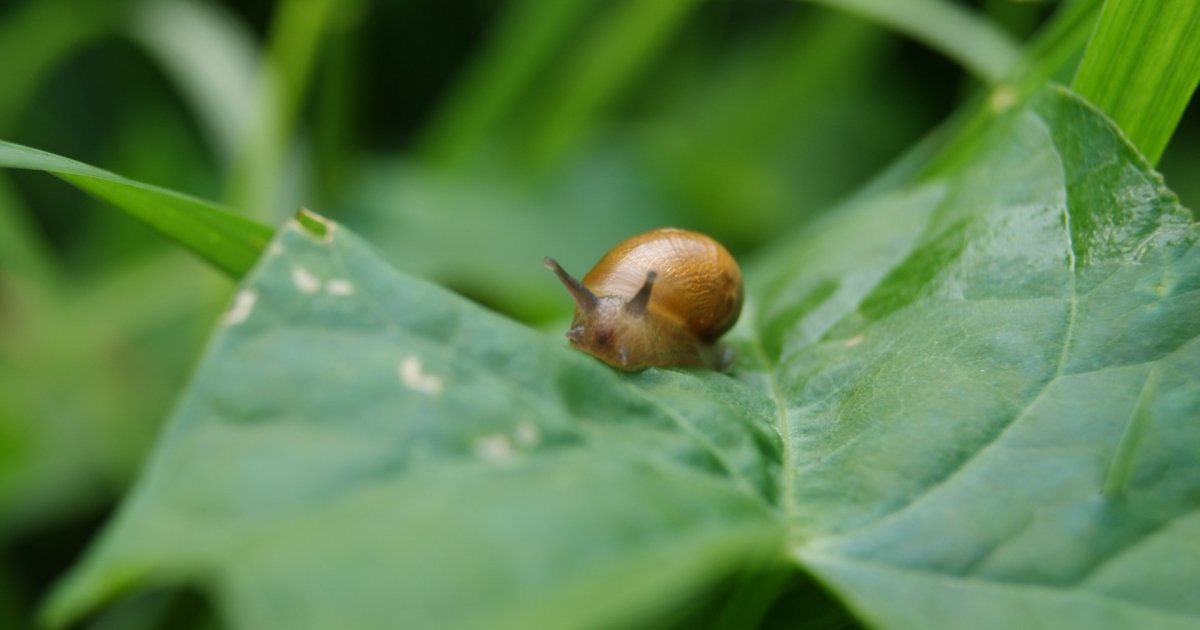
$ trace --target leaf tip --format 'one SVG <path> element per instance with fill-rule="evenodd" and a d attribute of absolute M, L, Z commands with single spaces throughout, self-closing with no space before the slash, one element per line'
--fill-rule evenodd
<path fill-rule="evenodd" d="M 334 223 L 321 215 L 306 208 L 302 208 L 295 214 L 294 218 L 297 225 L 306 232 L 320 239 L 325 242 L 331 242 L 336 227 Z"/>

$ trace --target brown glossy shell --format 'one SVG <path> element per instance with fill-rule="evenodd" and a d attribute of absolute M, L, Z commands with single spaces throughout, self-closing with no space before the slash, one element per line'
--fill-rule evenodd
<path fill-rule="evenodd" d="M 676 228 L 660 228 L 627 239 L 610 250 L 582 280 L 582 284 L 598 296 L 619 296 L 629 300 L 645 283 L 647 271 L 657 271 L 657 279 L 652 291 L 648 310 L 658 315 L 679 321 L 696 337 L 706 342 L 714 341 L 734 325 L 740 313 L 743 299 L 742 277 L 740 269 L 731 254 L 718 242 L 703 234 Z"/>

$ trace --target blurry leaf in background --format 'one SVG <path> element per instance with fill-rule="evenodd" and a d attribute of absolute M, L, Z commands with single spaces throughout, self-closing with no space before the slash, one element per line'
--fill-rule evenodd
<path fill-rule="evenodd" d="M 17 620 L 28 618 L 50 584 L 71 560 L 131 482 L 201 342 L 197 333 L 209 324 L 208 312 L 198 308 L 197 296 L 205 296 L 219 274 L 205 269 L 187 253 L 179 252 L 111 270 L 103 281 L 62 294 L 15 276 L 0 273 L 0 322 L 9 333 L 0 337 L 0 499 L 0 573 L 14 576 L 0 584 Z M 28 621 L 15 621 L 5 627 L 25 627 Z"/>
<path fill-rule="evenodd" d="M 431 278 L 500 311 L 528 321 L 538 321 L 571 308 L 561 287 L 540 263 L 545 256 L 556 256 L 566 267 L 582 274 L 614 243 L 634 233 L 667 224 L 687 224 L 688 216 L 661 198 L 645 174 L 630 167 L 627 152 L 597 150 L 561 172 L 552 184 L 533 187 L 518 173 L 512 173 L 496 163 L 471 172 L 470 177 L 431 170 L 412 163 L 363 164 L 354 195 L 344 206 L 343 219 L 350 226 L 369 237 L 397 266 L 414 275 Z"/>
<path fill-rule="evenodd" d="M 275 8 L 256 85 L 254 110 L 240 140 L 229 177 L 228 203 L 248 217 L 272 224 L 291 214 L 300 203 L 293 204 L 287 193 L 301 194 L 309 188 L 306 181 L 294 182 L 289 179 L 289 160 L 296 161 L 297 126 L 310 90 L 317 58 L 325 39 L 346 14 L 359 12 L 359 0 L 281 0 Z M 308 170 L 292 168 L 292 175 L 299 169 L 304 181 L 308 178 Z"/>
<path fill-rule="evenodd" d="M 716 233 L 736 249 L 758 246 L 780 230 L 804 222 L 875 171 L 917 137 L 933 120 L 923 120 L 917 103 L 881 68 L 880 57 L 895 44 L 883 31 L 838 14 L 818 11 L 778 20 L 755 41 L 722 58 L 713 59 L 703 39 L 692 65 L 675 72 L 677 87 L 662 94 L 661 110 L 640 129 L 649 153 L 649 164 L 681 210 L 695 217 L 697 227 Z M 895 96 L 886 102 L 869 97 L 883 90 Z"/>
<path fill-rule="evenodd" d="M 41 0 L 37 2 L 20 2 L 1 8 L 4 19 L 0 21 L 0 62 L 4 69 L 5 89 L 0 90 L 0 132 L 7 132 L 28 101 L 30 95 L 54 68 L 67 57 L 82 47 L 109 33 L 120 24 L 132 2 L 119 0 L 104 2 L 80 2 L 76 0 Z"/>
<path fill-rule="evenodd" d="M 191 305 L 214 275 L 210 272 L 197 273 L 196 264 L 181 252 L 119 271 L 104 282 L 66 297 L 48 293 L 46 288 L 8 275 L 0 284 L 7 300 L 0 312 L 4 325 L 23 334 L 0 337 L 0 398 L 6 403 L 0 411 L 0 450 L 0 521 L 5 525 L 0 537 L 9 536 L 63 509 L 77 510 L 98 508 L 124 488 L 151 439 L 158 417 L 138 411 L 164 409 L 173 396 L 168 385 L 180 380 L 188 356 L 198 348 L 195 336 L 178 337 L 171 328 L 193 329 L 205 322 Z M 157 287 L 152 296 L 146 295 L 147 287 Z"/>
<path fill-rule="evenodd" d="M 518 99 L 572 33 L 582 17 L 595 8 L 596 0 L 561 0 L 554 2 L 539 0 L 519 0 L 507 4 L 496 20 L 487 41 L 479 47 L 474 60 L 462 74 L 425 130 L 418 151 L 423 158 L 436 166 L 452 167 L 470 158 L 487 140 L 519 104 Z"/>
<path fill-rule="evenodd" d="M 145 4 L 130 25 L 130 34 L 154 56 L 188 101 L 195 115 L 205 128 L 204 137 L 211 143 L 224 164 L 230 164 L 249 127 L 257 90 L 256 77 L 260 63 L 256 44 L 245 26 L 218 4 L 193 0 L 162 0 Z"/>
<path fill-rule="evenodd" d="M 591 137 L 604 130 L 609 114 L 616 102 L 641 80 L 645 80 L 649 62 L 668 46 L 700 3 L 695 0 L 665 0 L 649 3 L 638 0 L 623 0 L 599 5 L 605 10 L 597 18 L 587 21 L 568 47 L 552 58 L 526 98 L 536 106 L 519 106 L 515 114 L 519 131 L 512 139 L 517 145 L 513 155 L 535 173 L 545 172 L 570 154 Z"/>
<path fill-rule="evenodd" d="M 996 83 L 1005 78 L 1019 56 L 1019 47 L 1007 34 L 984 16 L 966 8 L 961 4 L 947 0 L 811 0 L 887 26 L 894 31 L 911 37 L 955 60 L 977 77 L 989 83 Z"/>
<path fill-rule="evenodd" d="M 716 34 L 697 27 L 665 55 L 677 63 L 658 63 L 640 79 L 650 96 L 642 96 L 639 119 L 633 127 L 617 128 L 559 162 L 552 178 L 531 177 L 525 164 L 512 156 L 519 149 L 502 142 L 474 148 L 469 158 L 447 147 L 469 136 L 480 142 L 479 119 L 456 120 L 457 131 L 442 129 L 431 159 L 421 162 L 363 164 L 338 217 L 371 238 L 404 270 L 436 280 L 518 318 L 535 321 L 569 311 L 569 304 L 538 262 L 545 255 L 559 256 L 567 267 L 584 273 L 613 242 L 651 227 L 673 224 L 720 234 L 737 252 L 757 246 L 781 229 L 801 223 L 878 168 L 934 122 L 879 65 L 888 40 L 881 31 L 835 14 L 818 11 L 777 21 L 722 60 L 713 50 Z M 523 103 L 518 119 L 536 119 L 545 103 L 536 98 Z M 471 85 L 465 92 L 473 97 L 517 88 Z M 870 98 L 882 85 L 897 96 L 891 103 Z M 489 68 L 499 63 L 486 57 L 478 62 Z"/>
<path fill-rule="evenodd" d="M 1105 117 L 1066 89 L 1051 88 L 993 122 L 969 159 L 951 173 L 842 209 L 747 268 L 749 312 L 730 336 L 740 355 L 735 375 L 677 369 L 620 374 L 554 340 L 393 269 L 362 240 L 329 222 L 317 236 L 292 222 L 243 284 L 150 466 L 110 528 L 48 606 L 46 619 L 59 627 L 146 585 L 172 581 L 204 590 L 234 626 L 425 625 L 516 627 L 651 624 L 723 579 L 776 562 L 795 562 L 833 589 L 864 622 L 883 628 L 1050 625 L 1061 628 L 1194 627 L 1200 610 L 1190 591 L 1200 567 L 1188 560 L 1200 553 L 1200 428 L 1193 422 L 1200 410 L 1200 226 Z"/>

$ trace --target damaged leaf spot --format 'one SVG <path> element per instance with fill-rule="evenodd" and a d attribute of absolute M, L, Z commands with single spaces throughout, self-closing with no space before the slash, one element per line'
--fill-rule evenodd
<path fill-rule="evenodd" d="M 443 382 L 441 378 L 424 372 L 422 364 L 419 358 L 415 356 L 405 356 L 399 364 L 399 375 L 404 385 L 413 390 L 432 395 L 440 393 L 443 388 Z"/>
<path fill-rule="evenodd" d="M 233 305 L 222 317 L 222 323 L 229 326 L 238 324 L 246 320 L 253 310 L 258 298 L 258 292 L 252 289 L 246 289 L 238 292 L 235 297 Z"/>

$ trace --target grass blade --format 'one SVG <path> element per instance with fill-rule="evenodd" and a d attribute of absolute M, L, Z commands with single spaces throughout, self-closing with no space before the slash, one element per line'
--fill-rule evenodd
<path fill-rule="evenodd" d="M 1019 56 L 1019 47 L 1010 37 L 984 17 L 953 3 L 937 0 L 809 0 L 856 15 L 904 34 L 940 52 L 961 65 L 977 77 L 989 83 L 1002 81 Z"/>
<path fill-rule="evenodd" d="M 525 150 L 534 171 L 545 169 L 570 151 L 604 110 L 648 68 L 651 60 L 670 40 L 699 3 L 694 0 L 663 0 L 655 2 L 632 1 L 611 4 L 608 13 L 597 21 L 572 49 L 543 93 L 547 95 L 529 134 Z"/>
<path fill-rule="evenodd" d="M 193 252 L 235 278 L 239 278 L 249 270 L 274 233 L 269 227 L 231 213 L 219 205 L 176 192 L 142 183 L 63 157 L 0 140 L 0 167 L 43 171 L 61 178 L 94 196 L 109 202 Z"/>
<path fill-rule="evenodd" d="M 1121 128 L 1153 165 L 1158 162 L 1200 80 L 1200 4 L 1193 0 L 1108 0 L 1103 7 L 1100 18 L 1071 87 L 1105 111 Z"/>
<path fill-rule="evenodd" d="M 141 6 L 130 26 L 130 34 L 162 68 L 168 79 L 174 82 L 180 94 L 191 107 L 217 152 L 225 162 L 231 161 L 246 134 L 253 108 L 256 74 L 259 67 L 259 53 L 249 29 L 217 4 L 192 0 L 172 0 L 164 2 L 148 3 Z"/>
<path fill-rule="evenodd" d="M 263 219 L 275 216 L 287 156 L 325 39 L 344 16 L 357 10 L 352 2 L 286 0 L 278 5 L 270 30 L 255 110 L 251 115 L 250 131 L 245 137 L 234 158 L 228 200 L 230 204 L 253 217 Z"/>
<path fill-rule="evenodd" d="M 433 161 L 442 164 L 457 164 L 478 148 L 513 109 L 523 94 L 588 11 L 596 4 L 593 0 L 561 0 L 549 3 L 538 0 L 525 0 L 509 5 L 487 43 L 437 114 L 423 141 L 422 152 Z"/>

